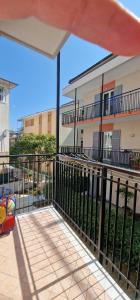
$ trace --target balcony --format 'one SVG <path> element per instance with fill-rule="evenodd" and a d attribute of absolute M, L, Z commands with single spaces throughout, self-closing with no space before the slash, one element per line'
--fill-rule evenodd
<path fill-rule="evenodd" d="M 64 146 L 60 148 L 60 152 L 64 154 L 71 155 L 78 155 L 83 156 L 81 155 L 86 155 L 88 159 L 95 161 L 100 161 L 101 153 L 102 151 L 103 162 L 107 164 L 118 166 L 122 167 L 136 170 L 140 170 L 140 150 L 132 149 L 123 149 L 115 150 L 103 148 L 102 150 L 95 149 L 91 147 L 84 147 L 76 146 L 75 148 L 72 146 Z"/>
<path fill-rule="evenodd" d="M 0 299 L 34 299 L 38 300 L 61 299 L 129 299 L 126 294 L 133 298 L 140 297 L 140 261 L 139 257 L 140 249 L 140 237 L 139 233 L 140 223 L 140 209 L 139 205 L 140 197 L 139 181 L 140 173 L 120 168 L 63 155 L 57 157 L 50 155 L 21 155 L 17 156 L 2 157 L 3 161 L 0 166 L 1 175 L 5 172 L 5 161 L 6 159 L 7 176 L 2 176 L 3 180 L 0 184 L 0 189 L 9 188 L 13 190 L 17 199 L 16 212 L 16 223 L 14 231 L 9 235 L 0 237 L 0 276 L 1 282 Z"/>
<path fill-rule="evenodd" d="M 129 112 L 133 112 L 133 113 L 140 110 L 140 89 L 135 89 L 135 90 L 124 93 L 118 96 L 115 96 L 106 100 L 103 100 L 102 110 L 103 114 L 102 113 L 103 117 L 108 116 L 112 116 L 128 114 Z M 76 123 L 78 123 L 82 122 L 86 120 L 89 120 L 101 117 L 101 107 L 100 102 L 95 102 L 97 103 L 92 103 L 76 109 Z M 72 110 L 62 114 L 62 125 L 67 125 L 75 122 L 75 110 Z"/>

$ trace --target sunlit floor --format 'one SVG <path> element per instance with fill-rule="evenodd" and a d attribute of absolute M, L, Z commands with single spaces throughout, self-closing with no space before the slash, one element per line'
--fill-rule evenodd
<path fill-rule="evenodd" d="M 8 300 L 13 299 L 20 300 L 22 299 L 27 300 L 72 299 L 76 299 L 80 300 L 85 299 L 119 299 L 128 299 L 128 298 L 100 265 L 96 259 L 92 256 L 84 245 L 75 234 L 63 220 L 53 207 L 50 207 L 45 209 L 30 213 L 21 215 L 17 217 L 15 229 L 11 234 L 0 238 L 0 300 Z"/>

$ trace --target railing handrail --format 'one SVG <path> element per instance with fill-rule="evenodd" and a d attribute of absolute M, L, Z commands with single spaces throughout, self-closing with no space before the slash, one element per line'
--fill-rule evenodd
<path fill-rule="evenodd" d="M 107 99 L 108 103 L 110 101 L 112 101 L 117 98 L 122 97 L 127 95 L 132 94 L 138 91 L 140 92 L 140 88 L 136 88 L 138 89 L 134 89 L 120 94 L 115 96 L 115 95 Z M 98 102 L 94 102 L 86 105 L 81 106 L 76 108 L 76 111 L 82 110 L 82 109 L 98 105 L 99 103 L 100 105 L 100 101 L 96 101 Z M 65 112 L 61 115 L 65 116 L 71 113 L 75 112 L 75 110 L 73 109 L 71 110 L 70 110 L 66 112 Z M 104 103 L 104 100 L 103 101 Z"/>
<path fill-rule="evenodd" d="M 107 168 L 109 170 L 116 171 L 114 172 L 122 173 L 126 174 L 130 176 L 135 176 L 140 177 L 140 172 L 138 171 L 133 170 L 124 168 L 122 167 L 114 166 L 107 164 L 91 160 L 85 160 L 80 158 L 72 157 L 71 157 L 67 155 L 63 155 L 59 154 L 59 158 L 64 159 L 66 159 L 68 161 L 74 161 L 82 164 L 86 164 L 87 166 L 94 167 L 92 166 L 99 168 Z"/>
<path fill-rule="evenodd" d="M 49 153 L 45 154 L 43 153 L 41 154 L 13 154 L 9 155 L 11 154 L 7 155 L 3 155 L 5 154 L 1 155 L 0 153 L 0 158 L 13 158 L 16 157 L 14 158 L 27 157 L 40 157 L 41 156 L 45 157 L 49 156 L 47 157 L 54 156 L 57 154 L 55 153 Z"/>
<path fill-rule="evenodd" d="M 128 148 L 121 148 L 116 150 L 116 149 L 107 148 L 103 147 L 103 150 L 114 151 L 114 152 L 117 151 L 115 152 L 121 151 L 119 152 L 124 151 L 128 152 L 127 151 L 131 152 L 135 151 L 136 152 L 140 152 L 140 149 Z M 81 151 L 85 149 L 86 150 L 98 150 L 98 148 L 88 147 L 82 147 L 81 149 L 81 146 L 75 146 L 75 149 L 80 149 Z M 61 149 L 74 149 L 74 146 L 60 146 Z"/>

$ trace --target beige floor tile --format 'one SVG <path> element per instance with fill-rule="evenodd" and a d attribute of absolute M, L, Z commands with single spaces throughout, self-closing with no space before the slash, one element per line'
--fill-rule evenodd
<path fill-rule="evenodd" d="M 14 232 L 7 236 L 0 238 L 0 300 L 62 300 L 66 299 L 68 300 L 75 299 L 80 300 L 89 299 L 110 300 L 100 283 L 91 272 L 89 267 L 90 263 L 85 263 L 84 259 L 87 256 L 82 248 L 74 236 L 72 236 L 68 228 L 64 232 L 61 225 L 62 221 L 55 217 L 54 210 L 52 214 L 48 209 L 46 211 L 18 218 L 17 226 L 15 228 Z M 78 247 L 76 250 L 75 245 Z"/>
<path fill-rule="evenodd" d="M 12 298 L 4 296 L 5 295 L 0 294 L 0 300 L 14 300 Z"/>
<path fill-rule="evenodd" d="M 73 286 L 69 289 L 66 291 L 66 294 L 69 300 L 76 299 L 81 293 L 81 292 L 80 288 L 76 285 Z"/>

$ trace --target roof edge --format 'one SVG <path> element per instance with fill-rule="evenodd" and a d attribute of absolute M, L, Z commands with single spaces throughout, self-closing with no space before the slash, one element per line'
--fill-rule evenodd
<path fill-rule="evenodd" d="M 71 84 L 75 82 L 88 74 L 94 70 L 98 68 L 109 61 L 117 57 L 119 55 L 115 55 L 112 53 L 106 56 L 102 59 L 97 62 L 93 65 L 81 73 L 71 79 L 70 79 L 68 83 Z"/>

